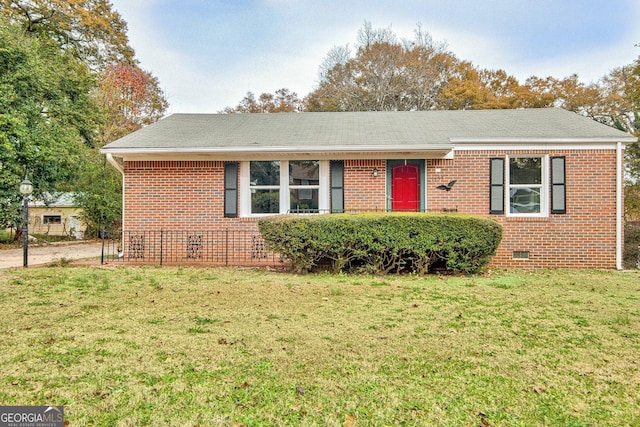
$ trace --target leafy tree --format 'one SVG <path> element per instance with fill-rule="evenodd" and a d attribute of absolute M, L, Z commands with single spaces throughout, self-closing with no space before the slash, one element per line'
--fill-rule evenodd
<path fill-rule="evenodd" d="M 37 196 L 47 192 L 72 191 L 78 193 L 77 203 L 85 210 L 85 221 L 94 226 L 112 223 L 121 211 L 121 177 L 97 152 L 97 148 L 161 118 L 168 105 L 155 77 L 138 67 L 126 35 L 126 23 L 107 0 L 0 0 L 2 27 L 0 39 L 0 197 L 2 208 L 0 226 L 19 223 L 19 196 L 16 186 L 26 174 L 33 179 Z"/>
<path fill-rule="evenodd" d="M 631 132 L 640 137 L 640 57 L 632 64 L 612 71 L 605 80 L 607 99 L 611 108 L 609 115 L 611 121 L 620 128 Z M 627 179 L 625 185 L 625 214 L 628 219 L 640 220 L 640 143 L 637 142 L 627 147 L 626 153 L 626 165 Z"/>
<path fill-rule="evenodd" d="M 119 171 L 109 164 L 104 157 L 93 149 L 91 152 L 86 153 L 79 168 L 79 175 L 74 188 L 76 196 L 75 201 L 78 206 L 82 208 L 81 218 L 87 226 L 87 234 L 94 234 L 103 229 L 117 229 L 121 227 L 122 211 L 122 177 Z"/>
<path fill-rule="evenodd" d="M 624 207 L 625 213 L 625 219 L 629 221 L 636 221 L 640 220 L 640 184 L 636 183 L 627 182 L 624 189 L 625 193 Z"/>
<path fill-rule="evenodd" d="M 96 124 L 96 107 L 89 93 L 95 82 L 87 67 L 79 62 L 67 51 L 62 51 L 51 41 L 28 36 L 4 19 L 0 17 L 0 196 L 3 206 L 0 216 L 0 227 L 13 226 L 19 216 L 21 196 L 18 191 L 19 182 L 27 175 L 34 184 L 34 196 L 40 196 L 45 192 L 53 193 L 68 190 L 77 175 L 80 159 L 93 143 L 92 137 Z"/>
<path fill-rule="evenodd" d="M 283 88 L 276 91 L 275 94 L 262 93 L 257 100 L 252 92 L 248 92 L 247 94 L 237 106 L 233 107 L 227 107 L 221 112 L 226 114 L 243 113 L 271 113 L 294 112 L 299 112 L 304 111 L 305 107 L 304 101 L 300 99 L 295 92 L 290 92 L 289 89 Z"/>
<path fill-rule="evenodd" d="M 613 71 L 610 75 L 611 80 L 618 82 L 612 86 L 619 88 L 609 95 L 609 99 L 614 99 L 611 103 L 615 107 L 617 121 L 624 129 L 629 131 L 640 137 L 640 57 L 633 64 Z M 627 172 L 630 179 L 631 183 L 635 184 L 636 194 L 635 193 L 636 200 L 640 200 L 640 143 L 636 142 L 627 148 L 626 152 L 627 156 Z M 637 203 L 638 208 L 635 212 L 635 217 L 640 219 L 640 203 Z"/>
<path fill-rule="evenodd" d="M 107 0 L 0 0 L 4 14 L 9 17 L 11 21 L 20 25 L 25 33 L 49 38 L 54 41 L 65 51 L 71 51 L 74 55 L 93 69 L 100 69 L 110 63 L 118 62 L 133 63 L 134 52 L 128 43 L 126 23 L 118 13 L 112 9 L 111 3 Z"/>

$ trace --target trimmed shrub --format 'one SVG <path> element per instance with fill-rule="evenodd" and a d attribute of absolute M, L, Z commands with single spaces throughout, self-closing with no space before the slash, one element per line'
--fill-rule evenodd
<path fill-rule="evenodd" d="M 497 248 L 502 236 L 502 228 L 495 220 L 458 214 L 370 213 L 366 214 L 340 214 L 309 216 L 297 216 L 289 215 L 264 218 L 257 223 L 268 250 L 276 252 L 291 263 L 294 269 L 301 273 L 326 269 L 335 272 L 363 272 L 379 274 L 398 273 L 411 273 L 426 274 L 437 264 L 453 272 L 476 273 L 486 266 Z"/>

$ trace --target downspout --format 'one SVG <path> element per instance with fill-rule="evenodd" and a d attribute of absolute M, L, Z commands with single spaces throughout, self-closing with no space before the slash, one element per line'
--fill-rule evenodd
<path fill-rule="evenodd" d="M 106 153 L 106 157 L 107 161 L 113 165 L 123 176 L 124 178 L 124 170 L 120 164 L 114 159 L 111 153 Z"/>
<path fill-rule="evenodd" d="M 125 172 L 123 168 L 113 157 L 111 153 L 106 153 L 106 158 L 109 163 L 113 166 L 121 173 L 122 177 L 122 220 L 121 218 L 122 224 L 122 231 L 123 235 L 122 238 L 124 238 L 124 222 L 125 218 L 124 215 L 125 209 L 124 203 L 125 205 L 125 192 L 124 188 L 125 182 Z"/>
<path fill-rule="evenodd" d="M 624 165 L 623 160 L 623 143 L 618 141 L 616 149 L 616 195 L 616 266 L 617 270 L 623 270 L 623 261 L 622 257 L 623 249 L 623 239 L 624 235 L 623 230 L 623 182 Z"/>

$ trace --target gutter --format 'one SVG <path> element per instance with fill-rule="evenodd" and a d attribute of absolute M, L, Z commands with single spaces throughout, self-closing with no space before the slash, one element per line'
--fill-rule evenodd
<path fill-rule="evenodd" d="M 118 170 L 122 175 L 124 178 L 124 170 L 120 164 L 114 159 L 112 153 L 108 152 L 106 154 L 106 158 L 108 162 Z"/>
<path fill-rule="evenodd" d="M 252 146 L 208 147 L 186 147 L 144 148 L 140 147 L 122 148 L 104 148 L 99 151 L 107 155 L 112 154 L 120 155 L 135 154 L 219 154 L 236 153 L 241 154 L 246 153 L 253 154 L 276 153 L 304 153 L 363 152 L 391 152 L 442 151 L 450 151 L 454 148 L 454 144 L 434 144 L 430 145 L 366 145 L 316 146 L 262 146 L 258 145 Z"/>
<path fill-rule="evenodd" d="M 631 136 L 621 138 L 619 137 L 453 137 L 448 139 L 454 144 L 504 144 L 508 145 L 517 144 L 533 144 L 537 143 L 542 144 L 579 144 L 616 143 L 620 142 L 625 143 L 633 143 L 638 139 Z"/>

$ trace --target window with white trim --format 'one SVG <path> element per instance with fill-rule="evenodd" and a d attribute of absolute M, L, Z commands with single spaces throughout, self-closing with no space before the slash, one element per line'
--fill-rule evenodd
<path fill-rule="evenodd" d="M 251 203 L 251 214 L 271 214 L 280 212 L 280 161 L 250 161 L 250 181 Z"/>
<path fill-rule="evenodd" d="M 319 161 L 315 160 L 309 161 L 288 161 L 289 169 L 290 211 L 296 213 L 311 213 L 319 211 Z"/>
<path fill-rule="evenodd" d="M 42 223 L 46 225 L 55 225 L 62 224 L 62 215 L 56 214 L 46 214 L 42 215 Z"/>
<path fill-rule="evenodd" d="M 548 195 L 546 173 L 547 156 L 523 156 L 521 157 L 507 157 L 507 177 L 506 181 L 507 185 L 507 194 L 506 201 L 508 214 L 512 216 L 547 216 L 547 201 Z"/>
<path fill-rule="evenodd" d="M 241 216 L 256 216 L 272 214 L 297 213 L 318 213 L 327 211 L 329 204 L 329 162 L 316 160 L 288 160 L 277 161 L 250 161 L 241 163 L 240 182 L 241 202 L 240 206 Z"/>

